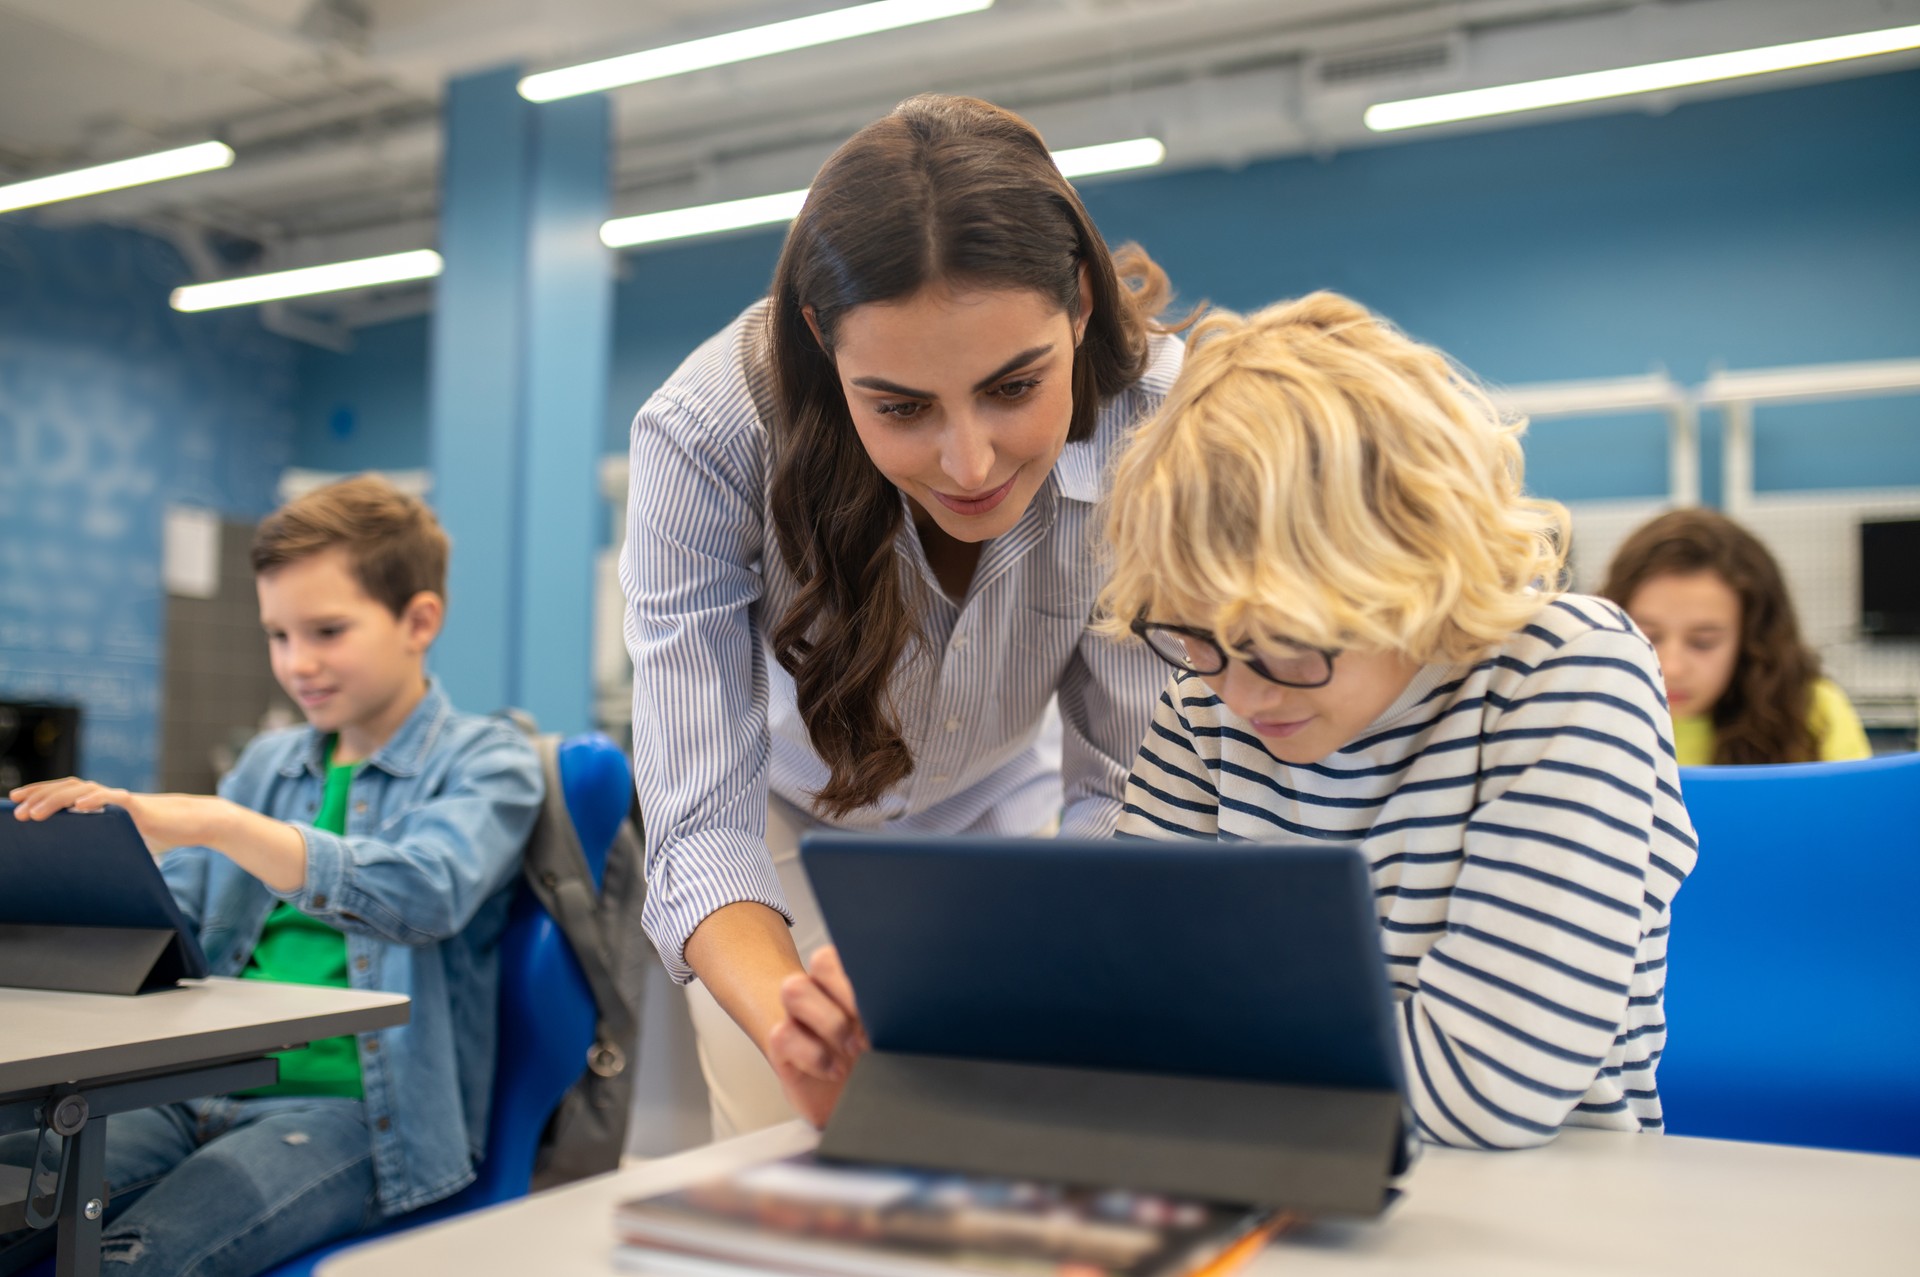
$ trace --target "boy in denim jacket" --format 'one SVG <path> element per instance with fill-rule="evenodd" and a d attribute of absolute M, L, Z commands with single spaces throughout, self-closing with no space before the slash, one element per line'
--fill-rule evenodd
<path fill-rule="evenodd" d="M 456 712 L 424 666 L 443 622 L 448 538 L 424 504 L 369 476 L 316 489 L 263 522 L 251 551 L 274 674 L 308 724 L 256 738 L 213 796 L 136 794 L 70 778 L 13 790 L 19 820 L 121 805 L 162 858 L 163 875 L 197 932 L 214 974 L 402 993 L 413 999 L 408 1025 L 325 1041 L 281 1055 L 280 1082 L 257 1092 L 154 1108 L 109 1118 L 105 1271 L 159 1277 L 241 1277 L 450 1195 L 472 1180 L 483 1148 L 495 1053 L 498 942 L 522 848 L 543 797 L 536 753 L 511 724 Z M 48 1233 L 0 1236 L 0 1275 L 18 1270 L 52 1242 Z M 0 1138 L 0 1163 L 29 1164 L 33 1134 Z"/>

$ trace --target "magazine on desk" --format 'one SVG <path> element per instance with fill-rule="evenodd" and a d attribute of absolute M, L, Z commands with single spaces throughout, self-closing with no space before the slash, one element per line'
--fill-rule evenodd
<path fill-rule="evenodd" d="M 1028 1181 L 828 1163 L 804 1154 L 734 1172 L 680 1190 L 622 1203 L 616 1215 L 617 1261 L 624 1270 L 666 1277 L 735 1277 L 747 1271 L 782 1273 L 794 1277 L 951 1277 L 958 1272 L 993 1277 L 1223 1277 L 1291 1221 L 1284 1215 L 1135 1192 L 1074 1188 Z"/>

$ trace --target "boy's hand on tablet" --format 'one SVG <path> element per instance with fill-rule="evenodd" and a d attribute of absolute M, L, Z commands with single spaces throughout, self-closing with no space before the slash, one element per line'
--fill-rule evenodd
<path fill-rule="evenodd" d="M 813 953 L 805 974 L 790 975 L 781 985 L 781 1001 L 787 1017 L 770 1033 L 768 1055 L 791 1104 L 816 1127 L 823 1126 L 835 1106 L 856 1058 L 870 1048 L 855 1002 L 852 989 L 833 946 L 824 946 Z"/>
<path fill-rule="evenodd" d="M 13 815 L 20 820 L 45 820 L 60 811 L 95 812 L 109 805 L 125 808 L 151 850 L 158 852 L 205 841 L 204 832 L 220 799 L 197 795 L 167 794 L 141 794 L 71 777 L 60 780 L 37 782 L 12 790 L 9 795 L 16 805 Z"/>

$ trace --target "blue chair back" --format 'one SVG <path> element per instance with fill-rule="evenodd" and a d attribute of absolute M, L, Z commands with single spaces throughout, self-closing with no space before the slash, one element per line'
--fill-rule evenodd
<path fill-rule="evenodd" d="M 1700 841 L 1700 861 L 1674 900 L 1666 1004 L 1670 1038 L 1656 1074 L 1670 1133 L 1920 1155 L 1920 997 L 1914 987 L 1914 902 L 1920 899 L 1920 754 L 1843 763 L 1682 769 L 1682 790 Z"/>
<path fill-rule="evenodd" d="M 445 1213 L 460 1213 L 527 1194 L 538 1142 L 551 1113 L 582 1074 L 594 1040 L 597 1015 L 593 997 L 564 933 L 525 887 L 516 893 L 501 944 L 500 1037 L 486 1155 L 475 1182 L 447 1202 Z M 602 884 L 610 844 L 631 803 L 631 779 L 627 761 L 609 738 L 597 732 L 570 737 L 559 745 L 559 769 L 567 805 L 597 888 Z"/>
<path fill-rule="evenodd" d="M 598 1018 L 591 992 L 563 932 L 523 883 L 515 893 L 500 944 L 499 1042 L 486 1152 L 474 1182 L 449 1199 L 393 1220 L 378 1229 L 311 1252 L 274 1269 L 266 1277 L 306 1277 L 319 1260 L 362 1241 L 526 1195 L 539 1139 L 552 1111 L 584 1071 Z M 602 884 L 609 847 L 632 802 L 630 766 L 616 745 L 602 733 L 587 733 L 564 739 L 559 748 L 559 769 L 568 811 L 597 886 Z"/>

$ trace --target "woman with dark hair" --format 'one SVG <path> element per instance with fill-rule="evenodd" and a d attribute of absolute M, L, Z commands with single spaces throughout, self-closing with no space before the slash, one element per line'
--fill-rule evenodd
<path fill-rule="evenodd" d="M 1673 510 L 1640 527 L 1619 547 L 1601 593 L 1622 607 L 1654 645 L 1664 675 L 1679 765 L 1787 763 L 1865 758 L 1871 752 L 1858 718 L 1841 688 L 1820 675 L 1818 656 L 1802 641 L 1793 605 L 1778 565 L 1760 541 L 1734 521 L 1710 509 Z"/>
<path fill-rule="evenodd" d="M 1164 680 L 1151 653 L 1103 638 L 1089 624 L 1103 578 L 1095 517 L 1109 459 L 1129 427 L 1159 405 L 1180 364 L 1180 342 L 1152 322 L 1169 293 L 1164 274 L 1136 247 L 1110 253 L 1037 133 L 1020 117 L 977 100 L 926 94 L 860 131 L 826 161 L 788 235 L 769 296 L 704 345 L 647 401 L 632 426 L 628 537 L 622 559 L 626 637 L 635 668 L 634 769 L 649 842 L 646 931 L 689 996 L 719 1135 L 802 1114 L 821 1122 L 838 1093 L 859 1029 L 830 948 L 819 950 L 811 976 L 798 959 L 827 940 L 794 855 L 799 833 L 813 823 L 887 832 L 1108 835 L 1118 818 L 1125 779 Z M 1044 713 L 1056 696 L 1063 730 L 1058 765 L 1036 748 Z"/>

